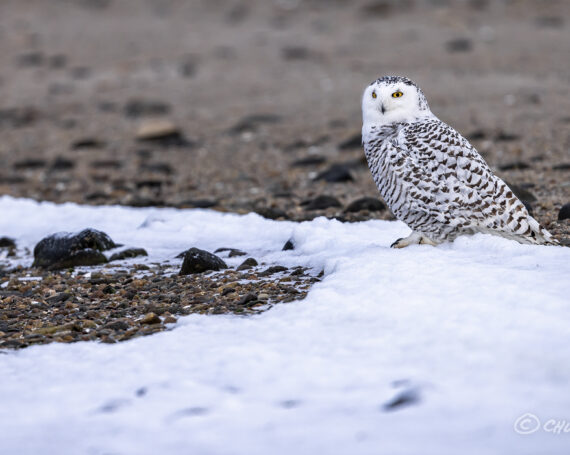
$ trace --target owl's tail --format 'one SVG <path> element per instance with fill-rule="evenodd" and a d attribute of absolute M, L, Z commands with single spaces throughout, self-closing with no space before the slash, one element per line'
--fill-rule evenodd
<path fill-rule="evenodd" d="M 553 238 L 552 234 L 542 227 L 534 218 L 529 215 L 527 219 L 528 229 L 523 236 L 530 241 L 528 242 L 534 244 L 547 245 L 559 245 L 559 242 Z"/>

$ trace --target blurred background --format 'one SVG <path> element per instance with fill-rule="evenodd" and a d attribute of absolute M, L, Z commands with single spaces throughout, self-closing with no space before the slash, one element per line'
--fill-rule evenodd
<path fill-rule="evenodd" d="M 379 76 L 389 74 L 410 76 L 423 89 L 434 113 L 469 138 L 496 172 L 511 184 L 543 223 L 556 232 L 567 228 L 555 223 L 559 207 L 570 200 L 570 3 L 566 0 L 335 0 L 262 0 L 240 1 L 204 0 L 1 0 L 0 9 L 0 194 L 63 202 L 149 206 L 202 207 L 241 212 L 255 211 L 269 218 L 301 220 L 324 214 L 342 219 L 390 218 L 388 211 L 372 213 L 369 205 L 346 211 L 351 202 L 365 196 L 378 197 L 360 147 L 360 96 L 364 87 Z"/>

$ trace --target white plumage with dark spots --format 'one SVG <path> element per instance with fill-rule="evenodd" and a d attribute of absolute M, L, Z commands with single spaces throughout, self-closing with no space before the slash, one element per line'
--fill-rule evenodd
<path fill-rule="evenodd" d="M 362 135 L 365 154 L 375 182 L 382 196 L 396 217 L 413 229 L 409 237 L 395 241 L 392 247 L 401 248 L 412 244 L 425 243 L 433 245 L 453 240 L 459 236 L 481 232 L 500 236 L 528 244 L 556 244 L 550 233 L 540 226 L 504 181 L 495 175 L 475 148 L 454 129 L 440 120 L 432 113 L 421 89 L 408 78 L 397 76 L 385 76 L 375 81 L 365 89 L 362 101 L 363 123 Z"/>

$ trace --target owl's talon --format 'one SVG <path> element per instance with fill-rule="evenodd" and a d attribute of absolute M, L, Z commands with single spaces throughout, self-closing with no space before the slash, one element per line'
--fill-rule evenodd
<path fill-rule="evenodd" d="M 426 244 L 434 246 L 438 244 L 426 236 L 416 232 L 412 232 L 408 237 L 404 238 L 400 238 L 394 242 L 391 246 L 391 248 L 403 248 L 415 244 Z"/>
<path fill-rule="evenodd" d="M 400 238 L 398 239 L 391 244 L 390 248 L 399 248 L 398 244 L 400 244 L 398 243 L 404 239 L 402 238 Z"/>

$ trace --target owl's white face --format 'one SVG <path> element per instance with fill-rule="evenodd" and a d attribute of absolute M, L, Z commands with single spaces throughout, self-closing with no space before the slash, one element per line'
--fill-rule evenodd
<path fill-rule="evenodd" d="M 363 122 L 365 126 L 380 125 L 388 124 L 396 122 L 406 122 L 413 121 L 418 118 L 425 117 L 432 114 L 431 113 L 423 94 L 413 82 L 406 78 L 400 77 L 384 77 L 374 82 L 364 90 L 362 101 Z"/>

